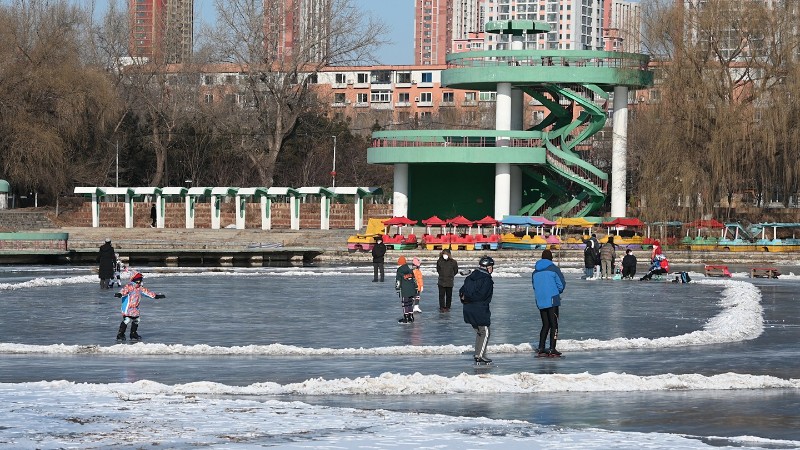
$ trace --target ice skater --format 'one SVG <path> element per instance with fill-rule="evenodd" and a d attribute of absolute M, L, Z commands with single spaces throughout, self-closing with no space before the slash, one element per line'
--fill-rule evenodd
<path fill-rule="evenodd" d="M 459 295 L 463 308 L 464 321 L 472 326 L 476 333 L 474 360 L 476 364 L 489 364 L 493 361 L 486 356 L 486 352 L 490 335 L 491 314 L 489 306 L 493 295 L 493 281 L 492 277 L 494 261 L 491 257 L 485 256 L 480 259 L 478 268 L 474 270 L 465 278 L 463 286 L 459 289 Z"/>
<path fill-rule="evenodd" d="M 121 280 L 121 272 L 127 270 L 120 258 L 119 254 L 115 252 L 114 273 L 114 277 L 111 279 L 108 287 L 113 289 L 115 282 L 118 287 L 122 287 Z"/>
<path fill-rule="evenodd" d="M 561 302 L 560 294 L 564 291 L 566 284 L 564 276 L 558 267 L 552 262 L 553 256 L 551 251 L 546 249 L 542 253 L 541 259 L 536 262 L 534 271 L 532 275 L 532 283 L 537 307 L 542 321 L 537 352 L 537 356 L 547 356 L 556 357 L 561 356 L 561 352 L 555 350 L 558 337 L 558 323 L 559 309 Z M 544 347 L 549 335 L 550 342 L 549 348 Z"/>
<path fill-rule="evenodd" d="M 125 332 L 128 324 L 131 324 L 130 335 L 130 340 L 141 340 L 141 336 L 137 332 L 138 327 L 140 320 L 140 315 L 139 306 L 142 295 L 155 299 L 165 298 L 165 294 L 155 293 L 142 286 L 143 276 L 141 273 L 135 273 L 131 276 L 130 282 L 125 285 L 120 292 L 115 293 L 115 297 L 121 298 L 121 306 L 122 320 L 116 338 L 119 341 L 125 341 Z"/>
<path fill-rule="evenodd" d="M 414 321 L 413 308 L 414 300 L 418 292 L 412 264 L 408 264 L 404 256 L 398 257 L 398 268 L 396 274 L 395 289 L 400 298 L 403 311 L 403 317 L 397 321 L 400 323 L 410 323 Z"/>

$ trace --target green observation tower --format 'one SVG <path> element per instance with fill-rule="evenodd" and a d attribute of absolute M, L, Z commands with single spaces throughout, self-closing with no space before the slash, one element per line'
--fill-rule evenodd
<path fill-rule="evenodd" d="M 456 89 L 496 92 L 495 130 L 414 130 L 374 132 L 368 154 L 368 163 L 394 165 L 394 215 L 421 218 L 433 216 L 450 217 L 459 214 L 473 218 L 491 215 L 499 219 L 508 214 L 578 217 L 588 215 L 602 206 L 610 193 L 612 216 L 625 216 L 625 173 L 628 90 L 652 85 L 653 74 L 648 69 L 649 57 L 643 54 L 577 50 L 523 50 L 522 35 L 550 31 L 546 23 L 522 20 L 487 22 L 485 32 L 511 35 L 510 50 L 474 51 L 452 54 L 447 57 L 447 69 L 442 72 L 441 85 Z M 613 91 L 614 125 L 611 175 L 581 159 L 581 149 L 591 147 L 591 137 L 605 126 L 606 118 L 604 105 Z M 544 119 L 530 129 L 523 129 L 524 93 L 547 109 Z"/>

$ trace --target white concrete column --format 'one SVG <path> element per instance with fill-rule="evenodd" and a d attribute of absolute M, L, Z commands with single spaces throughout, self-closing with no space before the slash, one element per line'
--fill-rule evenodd
<path fill-rule="evenodd" d="M 156 228 L 165 228 L 165 202 L 164 197 L 160 194 L 155 194 L 156 214 Z"/>
<path fill-rule="evenodd" d="M 300 213 L 299 215 L 300 203 L 296 196 L 292 195 L 290 198 L 290 228 L 293 230 L 300 230 Z"/>
<path fill-rule="evenodd" d="M 261 214 L 262 230 L 271 230 L 271 199 L 266 196 L 261 196 L 260 199 L 261 210 Z"/>
<path fill-rule="evenodd" d="M 191 195 L 187 195 L 185 199 L 185 220 L 187 229 L 193 229 L 195 220 L 195 206 L 196 200 L 195 196 Z"/>
<path fill-rule="evenodd" d="M 130 194 L 125 194 L 125 203 L 124 207 L 125 215 L 125 228 L 133 228 L 133 200 Z"/>
<path fill-rule="evenodd" d="M 236 194 L 235 199 L 236 203 L 235 208 L 235 217 L 236 215 L 235 223 L 236 229 L 246 229 L 246 206 L 247 200 L 245 196 L 240 195 Z"/>
<path fill-rule="evenodd" d="M 99 203 L 97 194 L 93 192 L 92 197 L 92 227 L 97 228 L 99 227 L 100 219 L 99 215 L 100 211 Z"/>
<path fill-rule="evenodd" d="M 510 214 L 510 207 L 511 171 L 509 163 L 496 163 L 494 212 L 495 218 L 500 219 L 504 216 Z M 498 83 L 497 87 L 496 108 L 496 130 L 511 130 L 511 87 L 510 83 Z M 496 144 L 497 147 L 507 147 L 509 143 L 508 137 L 498 136 Z"/>
<path fill-rule="evenodd" d="M 624 86 L 615 86 L 614 90 L 613 109 L 612 165 L 611 178 L 611 217 L 626 217 L 626 175 L 628 107 L 628 88 Z"/>
<path fill-rule="evenodd" d="M 523 130 L 524 118 L 524 92 L 520 89 L 512 88 L 511 93 L 511 119 L 510 130 Z M 523 50 L 523 45 L 522 36 L 512 36 L 511 50 Z"/>
<path fill-rule="evenodd" d="M 361 229 L 363 222 L 363 215 L 364 199 L 360 196 L 357 195 L 355 200 L 354 211 L 354 229 L 358 231 Z"/>
<path fill-rule="evenodd" d="M 407 216 L 408 212 L 408 163 L 394 164 L 394 182 L 393 205 L 393 216 L 398 217 Z"/>
<path fill-rule="evenodd" d="M 220 229 L 221 222 L 220 211 L 220 196 L 212 194 L 210 199 L 211 207 L 211 229 Z"/>
<path fill-rule="evenodd" d="M 330 198 L 323 194 L 320 198 L 320 212 L 321 216 L 320 219 L 320 229 L 325 230 L 330 230 Z"/>

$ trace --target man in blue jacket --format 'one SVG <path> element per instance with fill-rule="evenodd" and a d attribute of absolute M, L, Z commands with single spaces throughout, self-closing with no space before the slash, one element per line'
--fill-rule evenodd
<path fill-rule="evenodd" d="M 490 256 L 484 256 L 479 261 L 479 267 L 468 275 L 459 291 L 459 295 L 463 308 L 464 322 L 470 324 L 476 332 L 476 338 L 474 359 L 477 364 L 488 364 L 492 362 L 486 355 L 489 337 L 490 318 L 491 314 L 489 307 L 493 294 L 493 280 L 491 275 L 493 271 L 494 261 Z"/>
<path fill-rule="evenodd" d="M 552 262 L 553 256 L 551 250 L 547 249 L 542 252 L 542 259 L 536 262 L 534 271 L 532 275 L 532 283 L 535 295 L 537 307 L 540 313 L 542 324 L 537 351 L 537 356 L 559 356 L 562 354 L 555 349 L 558 336 L 558 323 L 559 307 L 561 302 L 560 295 L 564 290 L 566 282 L 563 275 L 559 268 Z M 550 347 L 546 350 L 545 345 L 549 333 Z"/>

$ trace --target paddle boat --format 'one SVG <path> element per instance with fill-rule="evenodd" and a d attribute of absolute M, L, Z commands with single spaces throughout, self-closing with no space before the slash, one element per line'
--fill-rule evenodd
<path fill-rule="evenodd" d="M 719 242 L 724 234 L 725 224 L 713 219 L 707 219 L 705 220 L 697 220 L 684 224 L 684 228 L 686 232 L 686 236 L 681 241 L 681 245 L 693 251 L 710 251 L 719 250 Z M 714 236 L 715 230 L 720 230 L 720 237 Z M 695 233 L 691 232 L 695 229 Z"/>
<path fill-rule="evenodd" d="M 384 235 L 385 229 L 383 222 L 386 218 L 369 218 L 365 233 L 351 236 L 347 239 L 348 252 L 352 253 L 357 251 L 370 252 L 373 246 L 375 245 L 377 237 Z"/>
<path fill-rule="evenodd" d="M 618 218 L 601 224 L 607 227 L 607 235 L 600 239 L 599 242 L 604 243 L 608 242 L 608 237 L 613 235 L 614 244 L 622 249 L 641 249 L 643 245 L 643 241 L 642 230 L 644 226 L 643 222 L 637 218 Z"/>
<path fill-rule="evenodd" d="M 422 220 L 422 222 L 426 227 L 426 231 L 423 235 L 420 241 L 420 245 L 427 250 L 442 250 L 450 247 L 449 237 L 445 231 L 445 229 L 447 222 L 435 215 L 427 219 Z M 439 233 L 434 234 L 433 229 L 435 227 L 440 227 Z"/>
<path fill-rule="evenodd" d="M 757 236 L 756 245 L 757 249 L 761 251 L 772 252 L 785 252 L 800 251 L 800 223 L 760 223 L 752 226 L 750 230 L 752 235 Z"/>
<path fill-rule="evenodd" d="M 741 224 L 737 223 L 726 223 L 722 235 L 717 243 L 717 250 L 739 252 L 746 251 L 756 251 L 756 246 L 755 239 L 747 232 Z"/>
<path fill-rule="evenodd" d="M 504 249 L 521 249 L 526 250 L 543 249 L 548 248 L 548 243 L 544 231 L 545 225 L 551 228 L 556 223 L 543 218 L 536 218 L 529 216 L 505 216 L 501 221 L 502 226 L 509 229 L 500 235 L 500 247 Z M 531 228 L 534 228 L 535 232 L 531 232 Z"/>
<path fill-rule="evenodd" d="M 452 227 L 452 231 L 449 235 L 449 250 L 474 250 L 475 245 L 474 238 L 471 234 L 471 230 L 473 222 L 461 215 L 447 220 L 447 224 Z"/>
<path fill-rule="evenodd" d="M 498 224 L 498 221 L 488 215 L 483 218 L 473 223 L 477 226 L 477 234 L 472 235 L 474 246 L 474 250 L 498 250 L 500 246 L 500 235 L 496 233 L 496 228 Z M 482 231 L 482 227 L 487 227 L 492 226 L 492 234 L 484 234 Z"/>
<path fill-rule="evenodd" d="M 397 233 L 390 235 L 385 233 L 383 236 L 384 243 L 387 247 L 387 249 L 398 250 L 405 250 L 416 249 L 419 243 L 416 236 L 413 232 L 413 225 L 417 225 L 417 221 L 412 220 L 405 217 L 392 217 L 391 219 L 385 220 L 382 223 L 388 228 L 395 226 L 397 227 Z M 411 232 L 407 235 L 403 235 L 403 228 L 406 226 L 411 226 Z"/>

